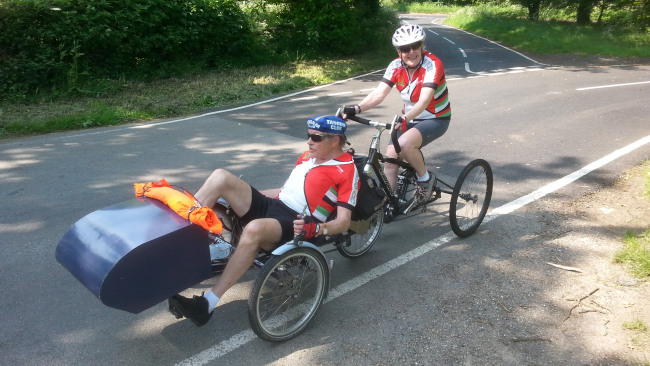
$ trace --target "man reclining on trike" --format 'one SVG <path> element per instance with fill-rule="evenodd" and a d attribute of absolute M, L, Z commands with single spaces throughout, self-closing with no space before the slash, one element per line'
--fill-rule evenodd
<path fill-rule="evenodd" d="M 220 197 L 226 200 L 245 225 L 236 249 L 215 286 L 201 296 L 186 297 L 175 295 L 169 299 L 170 311 L 176 315 L 180 314 L 199 326 L 207 324 L 219 300 L 251 267 L 260 250 L 271 251 L 304 231 L 306 240 L 321 235 L 333 235 L 342 233 L 348 230 L 353 209 L 356 203 L 359 179 L 352 155 L 344 152 L 346 124 L 342 119 L 332 116 L 320 116 L 307 120 L 309 150 L 301 155 L 289 177 L 282 188 L 259 191 L 226 170 L 216 169 L 194 196 L 203 206 L 212 207 Z M 327 218 L 335 212 L 335 219 L 326 222 Z M 301 216 L 308 212 L 307 219 Z"/>

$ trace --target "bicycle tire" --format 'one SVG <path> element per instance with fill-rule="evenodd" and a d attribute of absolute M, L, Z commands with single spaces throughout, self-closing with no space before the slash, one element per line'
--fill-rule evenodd
<path fill-rule="evenodd" d="M 343 238 L 344 242 L 336 246 L 337 249 L 342 256 L 352 259 L 357 258 L 368 252 L 375 243 L 383 227 L 384 215 L 384 208 L 382 207 L 369 218 L 370 222 L 368 229 L 364 234 L 359 234 L 351 231 L 347 237 Z"/>
<path fill-rule="evenodd" d="M 458 236 L 463 238 L 471 235 L 478 229 L 486 214 L 491 200 L 493 185 L 493 179 L 492 170 L 488 162 L 482 159 L 476 159 L 471 162 L 463 169 L 458 178 L 453 189 L 451 197 L 449 218 L 453 232 Z"/>
<path fill-rule="evenodd" d="M 294 337 L 302 331 L 313 317 L 326 297 L 329 290 L 329 268 L 323 254 L 315 249 L 307 247 L 298 247 L 278 256 L 272 256 L 262 268 L 255 281 L 248 300 L 248 309 L 249 319 L 252 329 L 261 339 L 271 342 L 285 341 Z"/>

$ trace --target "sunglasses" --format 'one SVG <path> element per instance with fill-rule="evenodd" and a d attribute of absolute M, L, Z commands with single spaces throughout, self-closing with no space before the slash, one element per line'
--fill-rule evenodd
<path fill-rule="evenodd" d="M 403 53 L 407 53 L 412 51 L 413 50 L 418 50 L 422 46 L 421 42 L 417 42 L 415 43 L 403 46 L 398 47 L 398 50 Z"/>
<path fill-rule="evenodd" d="M 322 141 L 323 139 L 332 137 L 332 135 L 313 134 L 308 133 L 307 136 L 309 140 L 311 138 L 312 141 L 317 143 Z"/>

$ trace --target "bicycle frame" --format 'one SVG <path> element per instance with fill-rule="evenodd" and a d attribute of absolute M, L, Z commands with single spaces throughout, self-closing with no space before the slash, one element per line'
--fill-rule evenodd
<path fill-rule="evenodd" d="M 375 127 L 377 131 L 373 137 L 369 148 L 367 161 L 364 167 L 364 173 L 370 175 L 371 168 L 379 178 L 379 183 L 393 207 L 399 207 L 399 198 L 391 188 L 383 169 L 380 164 L 389 162 L 405 169 L 413 169 L 413 167 L 407 162 L 397 159 L 384 156 L 378 149 L 380 142 L 382 133 L 388 128 L 388 124 L 372 121 L 368 121 L 368 125 Z M 390 124 L 390 132 L 393 136 L 395 129 L 394 124 Z M 362 123 L 359 118 L 351 118 L 356 121 Z"/>
<path fill-rule="evenodd" d="M 379 179 L 379 183 L 388 198 L 390 206 L 394 209 L 394 213 L 405 215 L 411 211 L 415 206 L 415 200 L 407 207 L 402 210 L 401 207 L 405 202 L 400 201 L 405 197 L 400 197 L 395 190 L 391 188 L 386 175 L 380 163 L 388 163 L 393 164 L 408 171 L 414 172 L 413 166 L 407 162 L 397 158 L 385 157 L 379 150 L 381 136 L 385 130 L 389 130 L 393 144 L 397 153 L 401 152 L 398 140 L 396 136 L 397 130 L 395 129 L 396 123 L 383 123 L 365 119 L 355 116 L 351 116 L 350 119 L 363 124 L 375 127 L 377 131 L 373 137 L 369 148 L 367 161 L 364 167 L 364 173 L 369 175 L 371 168 Z M 452 187 L 448 184 L 440 180 L 436 180 L 450 189 L 443 189 L 437 185 L 434 186 L 434 193 L 426 204 L 432 202 L 441 197 L 441 193 L 451 194 Z"/>

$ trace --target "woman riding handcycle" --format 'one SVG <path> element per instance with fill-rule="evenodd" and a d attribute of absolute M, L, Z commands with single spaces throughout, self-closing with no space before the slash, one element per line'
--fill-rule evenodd
<path fill-rule="evenodd" d="M 436 179 L 434 173 L 427 170 L 420 148 L 442 136 L 448 129 L 451 118 L 451 109 L 442 61 L 431 53 L 425 50 L 426 35 L 423 28 L 415 24 L 407 24 L 398 28 L 393 34 L 392 43 L 399 56 L 389 64 L 379 84 L 359 104 L 346 106 L 337 114 L 344 119 L 369 110 L 381 103 L 395 86 L 404 104 L 401 116 L 398 117 L 399 127 L 398 137 L 401 148 L 399 158 L 409 162 L 417 174 L 418 200 L 427 201 L 431 197 Z M 386 176 L 392 190 L 397 188 L 398 164 L 386 163 L 384 167 Z M 386 155 L 391 158 L 398 158 L 398 152 L 391 140 Z"/>

